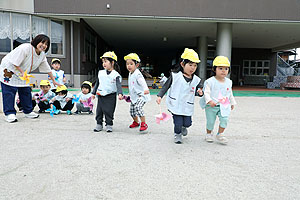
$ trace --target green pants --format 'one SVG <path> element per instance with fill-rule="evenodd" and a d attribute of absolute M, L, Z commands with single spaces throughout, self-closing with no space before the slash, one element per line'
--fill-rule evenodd
<path fill-rule="evenodd" d="M 220 123 L 219 127 L 225 128 L 227 127 L 228 117 L 229 116 L 224 117 L 221 115 L 220 106 L 218 105 L 214 107 L 212 107 L 209 105 L 208 104 L 205 108 L 206 118 L 207 122 L 206 124 L 206 128 L 211 131 L 213 130 L 216 119 L 216 116 L 218 116 Z"/>

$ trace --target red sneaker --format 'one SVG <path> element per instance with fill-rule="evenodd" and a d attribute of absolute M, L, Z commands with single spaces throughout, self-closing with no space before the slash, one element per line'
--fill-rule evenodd
<path fill-rule="evenodd" d="M 134 128 L 139 127 L 139 123 L 138 123 L 134 121 L 133 122 L 129 127 L 130 128 Z"/>
<path fill-rule="evenodd" d="M 142 132 L 146 132 L 147 128 L 148 130 L 148 126 L 145 122 L 141 122 L 140 131 Z"/>

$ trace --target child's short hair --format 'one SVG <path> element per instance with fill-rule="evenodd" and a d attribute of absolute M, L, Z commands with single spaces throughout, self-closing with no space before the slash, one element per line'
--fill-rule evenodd
<path fill-rule="evenodd" d="M 91 89 L 92 83 L 88 81 L 84 81 L 81 86 L 81 90 L 83 88 L 89 89 L 89 94 L 91 91 Z"/>
<path fill-rule="evenodd" d="M 181 59 L 179 63 L 174 67 L 175 68 L 170 71 L 173 72 L 178 73 L 180 70 L 183 74 L 183 69 L 180 63 L 183 62 L 183 65 L 185 65 L 189 63 L 195 63 L 187 59 Z M 196 63 L 197 65 L 199 64 L 197 63 Z"/>

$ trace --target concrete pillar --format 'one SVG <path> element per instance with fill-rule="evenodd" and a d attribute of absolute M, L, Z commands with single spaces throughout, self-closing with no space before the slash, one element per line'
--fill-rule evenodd
<path fill-rule="evenodd" d="M 198 67 L 197 71 L 197 75 L 203 80 L 207 79 L 206 78 L 207 66 L 207 51 L 208 53 L 207 37 L 205 36 L 200 36 L 202 37 L 197 37 L 197 48 L 199 56 L 201 61 Z"/>
<path fill-rule="evenodd" d="M 217 41 L 216 52 L 216 56 L 220 55 L 228 57 L 228 59 L 231 61 L 232 40 L 232 24 L 228 23 L 217 23 Z"/>

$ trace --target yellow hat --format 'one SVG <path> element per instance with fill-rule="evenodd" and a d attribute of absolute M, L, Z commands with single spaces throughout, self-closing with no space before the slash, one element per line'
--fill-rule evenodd
<path fill-rule="evenodd" d="M 41 80 L 40 82 L 40 86 L 48 86 L 49 85 L 50 87 L 50 82 L 47 80 Z"/>
<path fill-rule="evenodd" d="M 213 62 L 213 66 L 217 66 L 230 67 L 230 62 L 228 58 L 224 56 L 217 56 L 214 60 Z"/>
<path fill-rule="evenodd" d="M 92 83 L 88 81 L 84 81 L 82 84 L 82 85 L 85 84 L 90 85 L 88 86 L 92 87 Z"/>
<path fill-rule="evenodd" d="M 59 61 L 57 62 L 61 63 L 60 59 L 56 58 L 53 58 L 51 62 L 52 65 L 54 63 L 52 62 Z"/>
<path fill-rule="evenodd" d="M 136 53 L 132 53 L 128 54 L 128 55 L 124 57 L 124 60 L 130 59 L 134 60 L 138 62 L 142 62 L 141 61 L 139 57 Z"/>
<path fill-rule="evenodd" d="M 201 62 L 197 53 L 192 49 L 185 48 L 185 49 L 182 55 L 181 56 L 182 59 L 187 59 L 191 61 L 196 63 L 200 63 Z"/>
<path fill-rule="evenodd" d="M 111 58 L 116 61 L 117 61 L 117 57 L 115 53 L 112 51 L 107 51 L 109 52 L 105 52 L 103 55 L 103 56 L 100 57 L 100 59 L 105 58 Z"/>
<path fill-rule="evenodd" d="M 60 85 L 62 86 L 58 86 L 56 89 L 56 92 L 60 92 L 64 90 L 67 90 L 67 87 L 64 85 Z"/>

